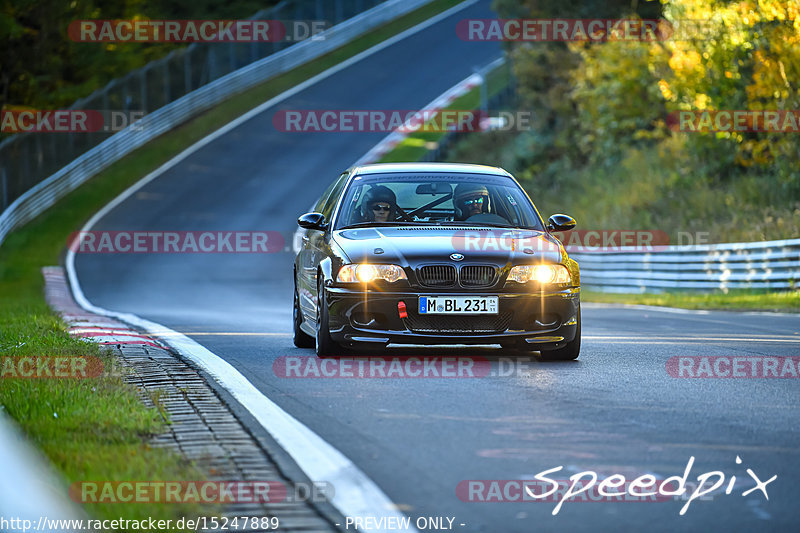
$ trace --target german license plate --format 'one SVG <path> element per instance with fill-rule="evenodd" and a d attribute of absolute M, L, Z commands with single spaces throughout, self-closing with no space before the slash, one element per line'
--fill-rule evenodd
<path fill-rule="evenodd" d="M 419 314 L 469 315 L 486 314 L 498 314 L 498 296 L 492 296 L 472 297 L 460 296 L 419 296 Z"/>

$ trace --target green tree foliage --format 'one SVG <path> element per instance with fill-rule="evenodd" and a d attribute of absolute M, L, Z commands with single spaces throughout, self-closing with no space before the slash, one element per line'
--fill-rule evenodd
<path fill-rule="evenodd" d="M 726 109 L 759 110 L 800 110 L 800 0 L 745 0 L 730 2 L 707 0 L 670 0 L 665 6 L 665 16 L 679 27 L 681 20 L 702 20 L 694 33 L 688 32 L 687 39 L 674 39 L 662 44 L 668 59 L 668 66 L 657 81 L 669 110 L 715 110 Z M 778 186 L 793 194 L 800 194 L 800 173 L 797 169 L 797 162 L 800 158 L 800 136 L 796 133 L 772 132 L 720 132 L 689 135 L 686 148 L 694 154 L 698 164 L 706 164 L 719 177 L 735 176 L 750 168 L 773 171 Z"/>
<path fill-rule="evenodd" d="M 659 66 L 660 60 L 647 43 L 616 41 L 611 41 L 600 46 L 579 44 L 569 47 L 579 58 L 579 68 L 573 70 L 570 94 L 575 104 L 577 115 L 577 147 L 586 157 L 590 164 L 597 165 L 616 162 L 625 150 L 662 137 L 666 108 L 657 84 L 652 82 L 653 72 Z"/>
<path fill-rule="evenodd" d="M 247 18 L 260 10 L 274 5 L 277 1 L 234 0 L 223 2 L 210 0 L 1 0 L 0 6 L 0 105 L 28 106 L 42 108 L 57 108 L 66 106 L 128 72 L 183 45 L 172 43 L 83 43 L 70 41 L 67 31 L 70 21 L 86 19 L 218 19 Z"/>
<path fill-rule="evenodd" d="M 449 160 L 500 164 L 518 176 L 544 213 L 567 212 L 575 216 L 582 228 L 661 229 L 679 244 L 681 232 L 706 232 L 711 243 L 800 237 L 800 133 L 737 132 L 677 132 L 669 118 L 679 111 L 728 110 L 800 110 L 800 0 L 674 0 L 618 2 L 519 0 L 494 0 L 501 18 L 620 18 L 665 19 L 670 38 L 640 41 L 573 42 L 569 43 L 525 42 L 506 43 L 518 90 L 520 110 L 534 112 L 533 128 L 522 132 L 491 132 L 461 141 L 449 155 Z"/>
<path fill-rule="evenodd" d="M 591 164 L 609 164 L 619 158 L 619 136 L 630 140 L 643 136 L 638 130 L 648 131 L 652 128 L 649 122 L 660 105 L 652 106 L 656 92 L 641 75 L 649 68 L 646 47 L 631 55 L 626 43 L 611 43 L 595 58 L 599 46 L 558 42 L 511 43 L 509 49 L 518 83 L 521 106 L 534 112 L 534 128 L 516 140 L 515 168 L 522 179 L 536 177 L 539 183 L 558 188 L 560 175 L 565 171 Z M 577 0 L 546 2 L 539 0 L 495 0 L 494 7 L 502 18 L 522 18 L 611 19 L 625 17 L 655 19 L 661 17 L 661 7 L 657 2 L 613 1 L 600 3 Z M 631 102 L 631 92 L 642 98 L 640 102 Z M 597 152 L 603 152 L 603 158 L 594 157 Z"/>
<path fill-rule="evenodd" d="M 623 41 L 555 43 L 511 43 L 509 47 L 523 107 L 535 112 L 535 127 L 515 141 L 515 172 L 544 186 L 556 186 L 570 169 L 612 170 L 637 150 L 648 149 L 664 154 L 682 161 L 679 172 L 722 184 L 748 173 L 770 177 L 771 182 L 791 198 L 800 198 L 800 133 L 746 131 L 686 133 L 668 128 L 668 114 L 680 111 L 726 110 L 800 110 L 800 0 L 669 0 L 641 3 L 604 3 L 600 14 L 598 4 L 572 0 L 551 4 L 533 0 L 522 1 L 496 0 L 495 5 L 503 17 L 626 18 L 664 18 L 671 29 L 670 38 L 645 41 Z"/>

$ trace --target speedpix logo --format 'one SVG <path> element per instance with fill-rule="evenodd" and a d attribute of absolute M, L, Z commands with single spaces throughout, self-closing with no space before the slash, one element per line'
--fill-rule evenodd
<path fill-rule="evenodd" d="M 723 490 L 725 495 L 729 495 L 744 483 L 737 483 L 737 476 L 733 475 L 728 478 L 724 472 L 717 470 L 699 474 L 696 478 L 697 483 L 692 483 L 689 478 L 696 458 L 691 455 L 682 475 L 674 475 L 662 480 L 653 474 L 644 474 L 629 480 L 625 475 L 616 473 L 606 477 L 599 476 L 597 472 L 589 470 L 576 473 L 567 480 L 554 479 L 549 475 L 562 471 L 564 467 L 560 466 L 539 472 L 532 480 L 467 480 L 460 482 L 456 488 L 456 493 L 460 500 L 467 502 L 557 502 L 551 514 L 557 515 L 565 502 L 648 502 L 667 501 L 674 498 L 681 498 L 692 490 L 678 514 L 684 516 L 693 502 Z M 755 482 L 755 486 L 743 491 L 740 496 L 747 496 L 759 490 L 765 500 L 769 500 L 767 485 L 776 480 L 777 474 L 764 480 L 749 467 L 745 471 L 749 476 L 745 481 Z M 735 464 L 742 465 L 742 459 L 736 455 Z"/>

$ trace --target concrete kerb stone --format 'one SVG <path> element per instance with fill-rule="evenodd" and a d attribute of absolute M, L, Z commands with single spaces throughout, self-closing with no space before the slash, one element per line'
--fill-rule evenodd
<path fill-rule="evenodd" d="M 274 481 L 282 483 L 290 494 L 298 483 L 308 483 L 296 465 L 285 463 L 288 456 L 270 439 L 254 436 L 239 418 L 230 398 L 223 398 L 219 389 L 211 386 L 206 376 L 157 340 L 142 334 L 122 322 L 85 312 L 72 299 L 63 270 L 59 267 L 43 268 L 46 301 L 66 321 L 72 335 L 104 345 L 125 370 L 124 379 L 137 388 L 138 395 L 145 405 L 159 408 L 167 414 L 170 422 L 167 432 L 151 437 L 150 444 L 155 447 L 171 449 L 208 474 L 208 478 L 221 481 Z M 224 516 L 278 516 L 281 531 L 337 531 L 334 522 L 343 523 L 336 510 L 327 502 L 268 502 L 264 503 L 237 503 L 224 507 Z M 135 342 L 123 343 L 122 339 L 130 341 L 132 335 L 139 336 Z M 288 469 L 293 480 L 282 473 Z"/>

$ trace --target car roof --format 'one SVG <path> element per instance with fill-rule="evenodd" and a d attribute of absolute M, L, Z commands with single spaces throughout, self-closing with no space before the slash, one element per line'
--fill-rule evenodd
<path fill-rule="evenodd" d="M 458 173 L 487 174 L 508 177 L 512 175 L 502 168 L 490 166 L 473 164 L 451 163 L 442 163 L 426 162 L 424 163 L 392 163 L 372 164 L 355 167 L 353 169 L 353 175 L 365 175 L 385 173 L 422 172 L 437 172 Z"/>

